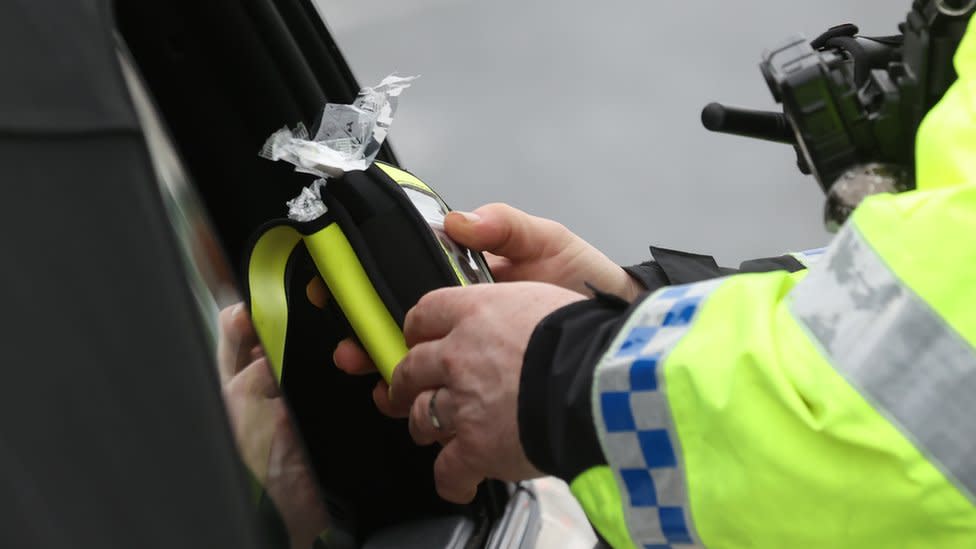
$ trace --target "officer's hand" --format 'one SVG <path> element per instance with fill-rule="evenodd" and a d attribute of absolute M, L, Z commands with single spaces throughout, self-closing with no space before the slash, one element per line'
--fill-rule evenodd
<path fill-rule="evenodd" d="M 470 249 L 483 252 L 496 279 L 500 282 L 531 281 L 547 282 L 574 291 L 588 294 L 587 282 L 602 290 L 616 294 L 627 299 L 633 299 L 644 289 L 641 283 L 631 277 L 620 267 L 591 245 L 555 221 L 533 216 L 505 204 L 496 203 L 483 206 L 470 213 L 457 211 L 449 213 L 445 220 L 445 229 L 451 238 Z M 365 351 L 351 338 L 340 343 L 334 353 L 334 361 L 339 368 L 350 374 L 367 374 L 376 370 Z M 372 394 L 380 406 L 388 389 L 386 383 L 381 381 Z M 317 278 L 309 288 L 317 293 L 325 292 L 324 284 Z"/>
<path fill-rule="evenodd" d="M 305 458 L 304 452 L 275 379 L 268 364 L 245 306 L 239 303 L 220 312 L 218 351 L 218 363 L 225 401 L 236 442 L 244 462 L 275 504 L 287 527 L 293 547 L 310 547 L 316 536 L 327 527 L 327 514 L 319 496 L 317 485 Z"/>
<path fill-rule="evenodd" d="M 546 282 L 585 294 L 590 293 L 584 283 L 589 283 L 601 290 L 616 294 L 631 301 L 644 289 L 641 284 L 597 249 L 559 223 L 551 220 L 533 216 L 505 204 L 489 204 L 470 212 L 450 212 L 445 219 L 445 229 L 449 236 L 460 244 L 474 250 L 484 252 L 490 268 L 498 281 L 535 281 Z"/>
<path fill-rule="evenodd" d="M 542 475 L 526 458 L 519 437 L 517 418 L 519 385 L 524 353 L 535 326 L 549 313 L 567 304 L 584 299 L 583 295 L 550 284 L 521 282 L 440 289 L 426 295 L 406 316 L 405 337 L 410 351 L 394 372 L 391 394 L 373 394 L 381 411 L 393 416 L 409 416 L 410 433 L 416 442 L 423 445 L 439 442 L 445 444 L 433 466 L 438 493 L 451 502 L 464 503 L 472 499 L 480 482 L 486 478 L 517 481 Z M 440 429 L 435 428 L 430 413 L 430 402 L 436 391 L 436 416 L 440 423 Z"/>

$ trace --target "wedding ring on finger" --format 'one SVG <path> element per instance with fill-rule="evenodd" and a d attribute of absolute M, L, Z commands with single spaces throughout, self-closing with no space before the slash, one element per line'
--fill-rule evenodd
<path fill-rule="evenodd" d="M 430 420 L 431 424 L 435 430 L 440 431 L 442 430 L 442 423 L 439 418 L 437 413 L 436 406 L 436 399 L 440 389 L 436 389 L 430 399 L 428 408 Z"/>

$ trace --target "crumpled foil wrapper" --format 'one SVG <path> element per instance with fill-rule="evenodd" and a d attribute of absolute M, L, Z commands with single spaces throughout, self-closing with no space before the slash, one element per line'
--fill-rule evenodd
<path fill-rule="evenodd" d="M 365 170 L 375 159 L 387 135 L 398 105 L 398 97 L 417 77 L 402 77 L 390 74 L 378 86 L 362 88 L 352 105 L 326 103 L 318 132 L 311 139 L 307 128 L 300 122 L 293 130 L 285 127 L 270 135 L 259 155 L 274 161 L 283 160 L 296 166 L 296 171 L 312 174 L 321 178 L 288 203 L 289 218 L 299 221 L 311 221 L 328 211 L 319 195 L 325 179 L 340 176 L 348 171 Z"/>
<path fill-rule="evenodd" d="M 323 215 L 327 212 L 327 208 L 321 197 L 321 189 L 325 183 L 325 179 L 318 179 L 311 185 L 302 189 L 301 193 L 297 197 L 285 203 L 288 207 L 288 217 L 293 220 L 302 222 L 314 220 Z"/>

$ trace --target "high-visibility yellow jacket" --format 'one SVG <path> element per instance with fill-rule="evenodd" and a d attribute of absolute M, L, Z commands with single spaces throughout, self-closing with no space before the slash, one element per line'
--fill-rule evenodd
<path fill-rule="evenodd" d="M 871 197 L 861 204 L 818 261 L 805 271 L 737 275 L 658 290 L 632 308 L 601 349 L 592 375 L 589 413 L 603 459 L 594 458 L 571 474 L 571 487 L 600 533 L 616 548 L 710 547 L 715 548 L 937 548 L 976 547 L 976 100 L 976 31 L 972 25 L 954 57 L 959 79 L 925 119 L 916 138 L 917 191 Z M 531 425 L 544 421 L 520 395 L 520 420 L 524 440 Z M 523 372 L 523 387 L 537 377 L 539 372 Z M 532 339 L 544 336 L 542 325 Z"/>

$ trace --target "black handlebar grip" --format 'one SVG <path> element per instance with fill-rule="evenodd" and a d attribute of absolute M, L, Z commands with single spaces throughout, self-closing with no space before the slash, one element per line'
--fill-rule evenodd
<path fill-rule="evenodd" d="M 758 111 L 728 107 L 714 102 L 707 105 L 701 113 L 701 119 L 705 128 L 711 131 L 736 135 L 792 145 L 796 143 L 794 134 L 785 116 L 781 113 L 769 111 Z"/>

